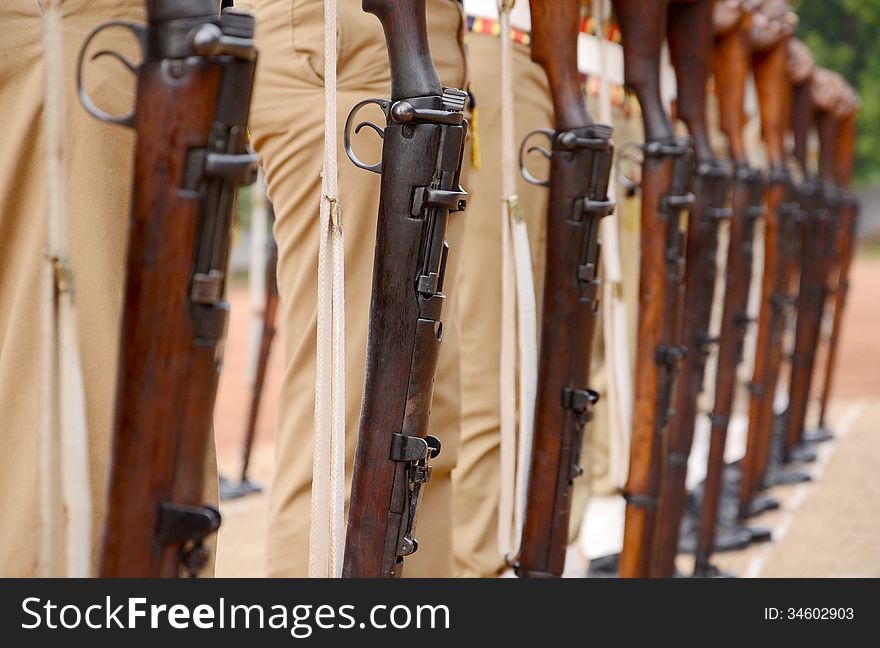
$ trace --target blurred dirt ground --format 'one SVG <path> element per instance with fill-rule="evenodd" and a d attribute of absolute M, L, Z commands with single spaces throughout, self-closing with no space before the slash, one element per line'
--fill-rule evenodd
<path fill-rule="evenodd" d="M 816 478 L 809 484 L 776 488 L 772 493 L 782 501 L 782 508 L 753 521 L 772 529 L 775 541 L 717 557 L 718 565 L 741 576 L 791 577 L 880 576 L 880 480 L 875 478 L 880 468 L 880 440 L 877 433 L 880 414 L 880 254 L 874 251 L 861 255 L 853 266 L 850 299 L 841 345 L 834 400 L 830 421 L 839 438 L 819 447 L 819 460 L 807 468 Z M 245 285 L 235 285 L 230 293 L 232 312 L 215 420 L 215 430 L 221 474 L 237 479 L 246 410 L 250 399 L 245 373 L 250 308 Z M 267 497 L 264 493 L 222 503 L 224 522 L 218 542 L 216 575 L 228 577 L 264 576 Z M 273 470 L 273 439 L 282 369 L 282 341 L 279 336 L 271 359 L 250 474 L 253 481 L 269 487 Z M 680 557 L 680 567 L 689 574 L 688 557 Z"/>

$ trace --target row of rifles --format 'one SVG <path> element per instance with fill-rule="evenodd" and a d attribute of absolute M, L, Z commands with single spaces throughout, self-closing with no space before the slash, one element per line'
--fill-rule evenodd
<path fill-rule="evenodd" d="M 832 279 L 836 279 L 834 325 L 822 404 L 827 400 L 857 207 L 847 190 L 852 170 L 854 121 L 814 107 L 806 80 L 794 90 L 787 69 L 787 37 L 759 49 L 750 42 L 747 14 L 716 34 L 712 1 L 614 0 L 623 39 L 626 81 L 641 105 L 645 134 L 641 183 L 641 262 L 634 423 L 621 576 L 672 576 L 686 499 L 685 479 L 707 352 L 719 345 L 712 441 L 699 528 L 697 574 L 708 575 L 716 536 L 768 505 L 760 490 L 791 473 L 772 470 L 774 457 L 803 458 L 805 416 L 819 331 Z M 137 110 L 129 117 L 109 117 L 80 94 L 95 117 L 136 129 L 135 178 L 109 502 L 102 549 L 101 576 L 196 576 L 209 558 L 203 542 L 220 527 L 219 511 L 203 503 L 204 474 L 228 308 L 225 298 L 235 191 L 255 178 L 258 161 L 247 144 L 247 123 L 256 62 L 253 16 L 231 9 L 217 16 L 215 0 L 146 0 L 147 25 L 131 27 L 146 46 L 138 72 Z M 343 573 L 346 577 L 399 577 L 405 558 L 416 550 L 415 523 L 421 489 L 430 480 L 430 461 L 441 449 L 427 431 L 441 331 L 448 214 L 465 209 L 467 196 L 458 183 L 467 131 L 465 92 L 441 86 L 430 58 L 424 0 L 363 0 L 363 9 L 379 18 L 386 36 L 392 81 L 390 100 L 366 100 L 356 107 L 345 126 L 347 143 L 359 108 L 374 102 L 385 112 L 382 162 L 366 166 L 349 151 L 354 163 L 382 176 L 364 393 L 349 510 Z M 573 480 L 578 476 L 584 427 L 599 396 L 587 386 L 598 304 L 599 222 L 615 208 L 608 195 L 614 155 L 611 127 L 594 123 L 587 110 L 577 60 L 581 0 L 532 0 L 532 56 L 546 71 L 556 114 L 551 140 L 545 279 L 534 439 L 521 549 L 514 566 L 520 577 L 560 576 L 564 567 Z M 754 377 L 750 395 L 748 452 L 736 472 L 740 506 L 726 507 L 723 453 L 746 326 L 753 232 L 763 217 L 765 258 Z M 757 84 L 770 175 L 748 166 L 743 135 L 745 85 L 751 71 Z M 797 319 L 789 406 L 775 454 L 773 404 L 788 321 L 796 305 Z M 716 339 L 709 334 L 720 222 L 731 222 L 722 330 Z M 714 156 L 705 126 L 707 85 L 713 65 L 721 117 L 733 164 Z M 667 38 L 678 82 L 677 112 L 691 136 L 677 137 L 660 93 L 661 50 Z M 803 182 L 794 183 L 787 169 L 784 142 L 791 114 Z M 806 141 L 815 126 L 820 138 L 821 161 L 818 178 L 807 169 Z"/>
<path fill-rule="evenodd" d="M 771 537 L 768 530 L 745 526 L 745 520 L 780 504 L 761 493 L 769 486 L 810 479 L 787 465 L 816 457 L 811 443 L 829 438 L 825 419 L 851 255 L 857 204 L 848 188 L 852 177 L 857 99 L 841 77 L 814 68 L 808 50 L 791 36 L 796 19 L 787 2 L 768 1 L 743 9 L 735 19 L 713 21 L 714 1 L 648 3 L 615 2 L 625 47 L 627 79 L 644 109 L 646 139 L 642 186 L 641 269 L 634 421 L 626 502 L 624 541 L 617 570 L 622 577 L 675 577 L 677 553 L 685 548 L 696 554 L 695 576 L 720 575 L 709 559 L 715 549 L 734 549 Z M 749 387 L 747 449 L 741 462 L 725 465 L 725 447 L 735 399 L 736 375 L 744 354 L 744 337 L 753 321 L 748 308 L 756 227 L 762 225 L 764 255 L 753 374 Z M 686 495 L 686 480 L 707 355 L 718 348 L 706 476 L 697 496 Z M 677 83 L 677 112 L 690 133 L 690 142 L 672 139 L 669 121 L 659 105 L 656 60 L 663 37 L 641 26 L 664 24 Z M 743 130 L 745 89 L 750 74 L 754 77 L 769 171 L 749 167 Z M 825 366 L 819 432 L 804 433 L 826 301 L 832 305 L 834 322 Z M 706 87 L 712 74 L 731 162 L 717 158 L 709 142 L 706 125 Z M 719 224 L 730 223 L 720 331 L 716 337 L 709 328 L 715 298 Z M 775 416 L 774 402 L 786 358 L 789 365 L 787 409 Z M 819 144 L 818 174 L 809 165 L 808 142 L 815 130 Z M 786 140 L 793 140 L 794 171 L 789 168 Z M 686 234 L 681 228 L 682 213 L 687 212 Z M 787 333 L 794 327 L 793 345 Z"/>

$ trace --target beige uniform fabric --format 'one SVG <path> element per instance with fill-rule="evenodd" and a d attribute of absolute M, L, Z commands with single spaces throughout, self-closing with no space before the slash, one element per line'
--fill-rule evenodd
<path fill-rule="evenodd" d="M 41 9 L 38 0 L 6 0 L 0 22 L 0 112 L 5 120 L 0 159 L 0 410 L 4 416 L 3 451 L 0 456 L 0 576 L 34 576 L 38 549 L 37 496 L 37 443 L 40 389 L 39 280 L 45 242 L 46 188 L 42 116 L 44 88 Z M 62 0 L 67 122 L 65 165 L 68 191 L 69 246 L 74 283 L 88 425 L 93 521 L 93 570 L 97 570 L 104 515 L 112 429 L 131 190 L 134 131 L 96 121 L 80 105 L 75 90 L 75 65 L 81 44 L 92 29 L 106 20 L 144 21 L 143 0 Z M 135 79 L 118 62 L 106 57 L 88 64 L 84 83 L 96 104 L 113 114 L 124 114 L 133 106 Z M 113 49 L 138 62 L 139 48 L 130 33 L 116 28 L 97 38 L 91 51 Z M 206 497 L 209 502 L 217 502 L 217 474 L 213 443 L 207 457 Z"/>
<path fill-rule="evenodd" d="M 278 215 L 274 231 L 279 248 L 278 282 L 282 305 L 282 326 L 285 343 L 285 373 L 280 400 L 276 449 L 276 469 L 270 495 L 267 571 L 270 576 L 303 576 L 307 575 L 315 379 L 318 221 L 322 161 L 324 114 L 323 51 L 323 5 L 321 0 L 256 0 L 257 43 L 261 53 L 251 124 L 253 143 L 262 157 L 271 199 Z M 422 500 L 417 535 L 420 550 L 406 561 L 407 577 L 452 575 L 451 472 L 457 457 L 460 420 L 456 291 L 455 282 L 465 216 L 456 213 L 450 217 L 448 236 L 451 249 L 443 317 L 444 329 L 429 431 L 440 438 L 444 446 Z M 349 489 L 363 387 L 368 319 L 380 177 L 351 165 L 344 153 L 340 136 L 339 193 L 346 240 L 346 493 Z M 380 21 L 362 11 L 360 0 L 340 0 L 338 24 L 338 117 L 340 129 L 354 104 L 370 97 L 387 98 L 390 90 L 389 65 Z M 449 0 L 427 0 L 428 20 L 433 57 L 443 85 L 464 87 L 466 75 L 463 45 L 463 18 L 460 5 Z M 381 142 L 369 128 L 353 139 L 360 158 L 369 162 L 380 160 Z M 380 112 L 361 114 L 382 123 Z"/>
<path fill-rule="evenodd" d="M 5 119 L 0 158 L 0 409 L 3 413 L 3 451 L 0 455 L 0 513 L 0 573 L 4 576 L 34 576 L 37 550 L 37 438 L 39 407 L 39 281 L 45 238 L 45 171 L 42 117 L 44 87 L 41 9 L 37 0 L 6 0 L 0 22 L 0 112 Z M 74 92 L 74 67 L 79 46 L 94 25 L 108 19 L 142 20 L 143 2 L 132 0 L 68 0 L 62 1 L 67 90 L 67 170 L 70 246 L 86 396 L 96 551 L 99 545 L 112 417 L 132 159 L 133 133 L 124 129 L 103 124 L 89 116 L 79 105 Z M 121 114 L 131 106 L 131 76 L 118 64 L 96 61 L 89 77 L 96 81 L 88 87 L 97 101 L 107 109 Z M 118 31 L 100 40 L 103 46 L 115 47 L 136 57 L 130 38 Z"/>

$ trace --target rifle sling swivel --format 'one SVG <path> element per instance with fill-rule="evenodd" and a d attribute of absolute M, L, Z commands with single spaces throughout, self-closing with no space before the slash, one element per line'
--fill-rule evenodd
<path fill-rule="evenodd" d="M 180 564 L 191 577 L 195 577 L 204 567 L 207 562 L 209 555 L 203 546 L 204 540 L 219 529 L 221 522 L 221 516 L 219 510 L 207 505 L 195 506 L 162 502 L 160 505 L 156 531 L 154 537 L 156 543 L 160 545 L 180 545 Z"/>
<path fill-rule="evenodd" d="M 392 461 L 400 462 L 406 464 L 407 482 L 407 503 L 404 509 L 405 521 L 401 526 L 401 533 L 396 551 L 398 558 L 410 555 L 416 551 L 419 543 L 413 537 L 420 498 L 420 493 L 422 486 L 430 481 L 432 470 L 427 460 L 435 458 L 439 455 L 441 447 L 439 439 L 430 435 L 425 437 L 412 436 L 396 433 L 392 437 L 391 449 L 389 457 Z"/>

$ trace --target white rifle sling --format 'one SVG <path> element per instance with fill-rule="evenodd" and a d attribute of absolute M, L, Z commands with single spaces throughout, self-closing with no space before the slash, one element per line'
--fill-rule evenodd
<path fill-rule="evenodd" d="M 62 15 L 59 0 L 47 0 L 43 2 L 45 90 L 44 121 L 47 174 L 46 259 L 42 275 L 41 307 L 42 357 L 41 411 L 38 446 L 40 515 L 41 530 L 37 572 L 42 576 L 90 577 L 92 512 L 84 390 L 79 352 L 72 275 L 67 248 L 66 190 L 64 173 L 65 91 Z"/>
<path fill-rule="evenodd" d="M 337 0 L 324 0 L 325 118 L 324 156 L 320 210 L 320 233 L 318 275 L 316 396 L 315 401 L 315 436 L 313 464 L 309 566 L 309 577 L 341 577 L 344 545 L 345 419 L 344 244 L 340 204 L 338 198 L 337 121 Z"/>
<path fill-rule="evenodd" d="M 502 109 L 501 118 L 502 228 L 502 297 L 500 378 L 501 436 L 501 483 L 499 507 L 499 550 L 503 556 L 514 556 L 518 551 L 524 516 L 532 445 L 537 377 L 537 322 L 532 259 L 526 222 L 516 194 L 516 144 L 515 139 L 513 59 L 510 14 L 516 0 L 503 0 L 499 5 L 500 24 Z M 519 439 L 516 432 L 517 409 L 516 378 L 517 358 L 519 362 Z"/>

